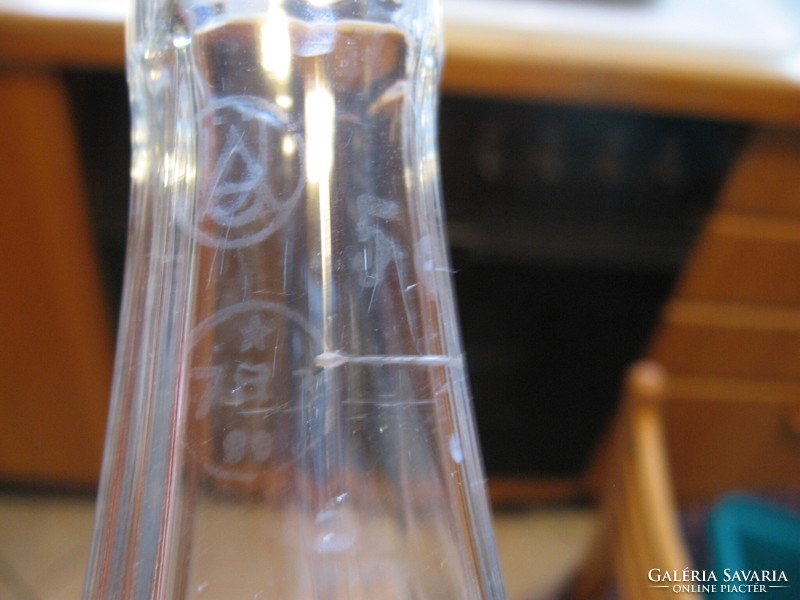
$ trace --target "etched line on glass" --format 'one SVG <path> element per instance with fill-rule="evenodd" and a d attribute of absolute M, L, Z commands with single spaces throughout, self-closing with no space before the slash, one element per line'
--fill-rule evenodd
<path fill-rule="evenodd" d="M 221 309 L 199 323 L 193 328 L 190 337 L 192 346 L 196 345 L 199 341 L 225 322 L 231 319 L 244 315 L 260 315 L 266 318 L 268 316 L 296 324 L 309 338 L 317 346 L 321 346 L 322 340 L 320 332 L 301 314 L 283 305 L 268 301 L 252 300 L 247 300 Z"/>
<path fill-rule="evenodd" d="M 355 400 L 349 399 L 341 401 L 343 405 L 351 405 L 356 406 L 361 405 L 382 408 L 404 408 L 412 406 L 430 406 L 435 404 L 435 400 L 425 399 L 413 399 L 415 400 L 400 399 L 391 401 L 370 399 L 366 400 Z M 363 416 L 359 418 L 366 418 Z"/>
<path fill-rule="evenodd" d="M 291 405 L 290 403 L 283 403 L 275 406 L 265 407 L 259 407 L 248 409 L 244 409 L 237 412 L 238 415 L 243 416 L 257 416 L 265 418 L 280 413 L 289 412 Z"/>
<path fill-rule="evenodd" d="M 463 363 L 463 359 L 459 356 L 435 355 L 371 355 L 351 356 L 333 352 L 320 353 L 315 358 L 315 365 L 319 367 L 336 367 L 348 364 L 361 364 L 379 366 L 389 365 L 450 366 L 460 367 Z"/>
<path fill-rule="evenodd" d="M 226 134 L 225 145 L 219 155 L 211 196 L 217 201 L 208 210 L 214 220 L 229 227 L 244 225 L 254 220 L 259 212 L 259 204 L 250 201 L 249 196 L 265 175 L 265 168 L 257 160 L 245 140 L 246 130 L 236 125 L 231 125 Z M 245 172 L 237 178 L 235 173 L 238 165 Z M 223 198 L 231 198 L 226 202 L 219 201 Z"/>
<path fill-rule="evenodd" d="M 362 245 L 361 250 L 354 258 L 353 262 L 354 266 L 360 274 L 359 285 L 366 288 L 374 288 L 380 284 L 389 265 L 394 263 L 400 273 L 402 281 L 402 262 L 405 257 L 405 253 L 393 237 L 385 231 L 385 224 L 396 221 L 400 213 L 400 208 L 396 202 L 378 197 L 370 194 L 361 194 L 356 200 L 359 216 L 356 226 L 356 232 L 358 240 Z"/>

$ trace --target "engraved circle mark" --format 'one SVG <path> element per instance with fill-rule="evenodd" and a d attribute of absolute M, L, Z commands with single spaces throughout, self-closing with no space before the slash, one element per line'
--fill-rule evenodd
<path fill-rule="evenodd" d="M 193 364 L 191 379 L 194 389 L 203 391 L 196 398 L 197 406 L 194 412 L 195 419 L 202 419 L 209 415 L 214 405 L 223 402 L 230 407 L 248 405 L 252 408 L 261 408 L 268 413 L 269 385 L 274 374 L 272 370 L 275 357 L 270 353 L 270 364 L 263 363 L 264 351 L 279 344 L 291 344 L 296 349 L 302 345 L 309 355 L 317 355 L 321 346 L 321 335 L 303 316 L 282 305 L 264 301 L 245 301 L 222 309 L 197 325 L 191 333 L 192 360 Z M 210 354 L 210 360 L 201 358 L 203 354 Z"/>
<path fill-rule="evenodd" d="M 265 301 L 245 301 L 221 309 L 194 327 L 190 339 L 190 354 L 193 367 L 190 372 L 190 420 L 209 432 L 206 436 L 190 437 L 189 452 L 198 458 L 205 471 L 217 478 L 233 480 L 247 480 L 256 477 L 254 470 L 272 458 L 274 447 L 273 433 L 281 430 L 283 419 L 292 409 L 287 391 L 310 385 L 306 380 L 314 375 L 307 370 L 288 371 L 281 365 L 280 348 L 312 358 L 319 353 L 322 340 L 320 333 L 300 314 L 282 305 Z M 285 384 L 278 385 L 275 378 L 280 378 Z"/>
<path fill-rule="evenodd" d="M 289 218 L 304 189 L 303 138 L 295 129 L 284 110 L 262 98 L 251 96 L 231 96 L 215 100 L 201 115 L 200 160 L 205 179 L 202 183 L 199 214 L 195 223 L 195 230 L 198 240 L 205 245 L 220 248 L 240 248 L 262 241 L 281 228 Z"/>

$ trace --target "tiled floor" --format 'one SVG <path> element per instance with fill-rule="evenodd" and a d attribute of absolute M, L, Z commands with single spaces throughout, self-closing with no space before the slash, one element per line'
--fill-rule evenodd
<path fill-rule="evenodd" d="M 0 600 L 79 600 L 92 529 L 94 505 L 92 499 L 69 496 L 18 494 L 0 494 Z M 580 556 L 590 537 L 595 521 L 594 511 L 582 508 L 562 507 L 497 514 L 495 520 L 497 542 L 509 600 L 535 600 L 545 597 L 556 588 Z"/>
<path fill-rule="evenodd" d="M 81 597 L 83 573 L 88 555 L 93 520 L 94 502 L 88 498 L 46 495 L 7 495 L 0 495 L 0 597 L 4 600 L 75 600 Z"/>

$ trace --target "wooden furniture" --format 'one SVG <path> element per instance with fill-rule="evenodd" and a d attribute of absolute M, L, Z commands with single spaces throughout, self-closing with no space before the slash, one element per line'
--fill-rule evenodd
<path fill-rule="evenodd" d="M 103 444 L 113 349 L 109 315 L 90 227 L 72 110 L 59 67 L 73 58 L 65 47 L 94 45 L 58 32 L 57 21 L 28 16 L 3 15 L 0 19 L 0 125 L 0 194 L 6 210 L 0 219 L 1 277 L 0 309 L 0 479 L 4 481 L 91 487 L 96 482 Z"/>
<path fill-rule="evenodd" d="M 777 385 L 671 374 L 656 362 L 644 360 L 631 367 L 620 409 L 605 455 L 605 483 L 600 497 L 601 519 L 597 537 L 565 595 L 572 600 L 588 600 L 601 597 L 613 586 L 621 599 L 656 600 L 663 597 L 665 591 L 646 576 L 653 567 L 671 573 L 696 568 L 681 526 L 681 507 L 688 503 L 695 506 L 707 504 L 719 495 L 732 490 L 768 491 L 800 487 L 800 447 L 796 431 L 782 430 L 780 417 L 800 411 L 800 395 L 796 382 Z M 670 592 L 670 596 L 686 600 L 701 600 L 704 596 L 696 592 Z"/>
<path fill-rule="evenodd" d="M 654 45 L 637 35 L 637 26 L 658 23 L 659 15 L 645 2 L 615 8 L 621 21 L 603 21 L 596 5 L 509 0 L 453 0 L 445 3 L 445 25 L 448 48 L 443 85 L 451 93 L 564 103 L 738 121 L 750 124 L 754 133 L 729 180 L 720 207 L 707 226 L 654 341 L 651 355 L 685 383 L 685 396 L 709 395 L 725 389 L 738 396 L 781 398 L 793 393 L 798 367 L 793 358 L 800 315 L 796 302 L 800 224 L 795 195 L 800 163 L 800 85 L 792 47 L 780 19 L 748 21 L 738 42 L 703 44 L 701 38 L 687 40 L 681 27 L 667 25 Z M 3 267 L 2 356 L 0 363 L 0 480 L 89 484 L 96 478 L 109 385 L 112 341 L 87 223 L 81 168 L 75 157 L 76 142 L 62 69 L 120 69 L 124 66 L 122 4 L 99 0 L 0 0 L 0 105 L 4 110 L 4 147 L 0 181 L 3 199 L 15 208 L 2 220 L 6 261 Z M 701 493 L 703 476 L 680 467 L 674 470 L 679 495 Z M 730 412 L 709 401 L 708 406 L 725 413 L 729 423 L 753 424 L 749 409 Z M 667 431 L 680 430 L 688 418 L 676 402 L 667 419 Z M 779 3 L 763 2 L 758 9 L 776 15 Z M 686 0 L 669 4 L 688 10 L 701 4 Z M 774 27 L 778 35 L 764 35 L 764 27 Z M 773 418 L 784 409 L 775 399 Z M 675 453 L 679 465 L 688 457 Z"/>
<path fill-rule="evenodd" d="M 736 487 L 758 487 L 783 482 L 800 485 L 800 437 L 796 426 L 800 400 L 800 293 L 795 285 L 800 267 L 800 174 L 795 163 L 800 154 L 800 139 L 794 131 L 770 129 L 757 131 L 739 159 L 683 273 L 654 336 L 649 356 L 667 369 L 671 380 L 664 413 L 679 500 L 703 499 L 720 490 Z"/>
<path fill-rule="evenodd" d="M 674 498 L 670 465 L 666 453 L 662 406 L 668 385 L 665 371 L 655 362 L 643 361 L 631 367 L 623 396 L 623 403 L 606 456 L 608 469 L 606 475 L 609 485 L 605 486 L 601 498 L 601 525 L 597 536 L 569 590 L 568 597 L 578 600 L 604 597 L 609 585 L 615 585 L 621 597 L 641 600 L 657 600 L 665 591 L 652 586 L 646 575 L 653 568 L 681 571 L 691 563 L 686 545 L 680 533 L 678 509 Z M 688 594 L 675 594 L 682 600 L 695 599 Z"/>
<path fill-rule="evenodd" d="M 778 129 L 758 129 L 739 158 L 666 307 L 648 353 L 650 360 L 633 366 L 607 448 L 600 458 L 600 502 L 602 513 L 600 532 L 573 585 L 572 598 L 594 599 L 612 578 L 623 599 L 663 598 L 663 592 L 645 577 L 650 568 L 680 571 L 693 565 L 679 526 L 680 506 L 710 502 L 729 490 L 762 491 L 800 488 L 800 295 L 796 284 L 800 261 L 800 174 L 795 163 L 800 154 L 800 139 L 795 132 Z M 700 593 L 672 594 L 686 600 L 700 600 Z"/>

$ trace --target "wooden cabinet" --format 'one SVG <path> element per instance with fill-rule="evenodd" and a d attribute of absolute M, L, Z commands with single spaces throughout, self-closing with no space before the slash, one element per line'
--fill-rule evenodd
<path fill-rule="evenodd" d="M 94 486 L 99 470 L 109 391 L 112 349 L 109 313 L 89 223 L 77 147 L 67 95 L 60 75 L 39 69 L 7 68 L 0 70 L 0 140 L 0 198 L 5 206 L 0 221 L 0 282 L 0 477 L 1 481 L 78 486 Z"/>
<path fill-rule="evenodd" d="M 800 174 L 796 162 L 800 156 L 800 133 L 785 130 L 763 129 L 756 133 L 734 167 L 714 213 L 710 217 L 683 272 L 682 278 L 664 311 L 662 321 L 654 337 L 649 355 L 671 374 L 663 407 L 676 493 L 681 500 L 707 497 L 724 489 L 800 484 L 800 439 L 795 424 L 800 406 L 800 195 Z"/>

